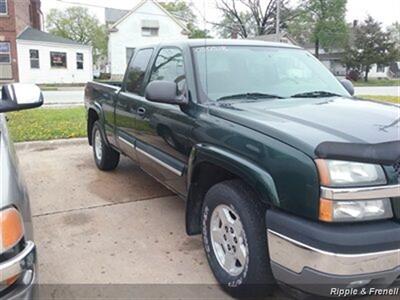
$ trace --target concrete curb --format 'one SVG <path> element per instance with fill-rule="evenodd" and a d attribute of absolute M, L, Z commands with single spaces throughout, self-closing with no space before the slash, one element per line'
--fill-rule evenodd
<path fill-rule="evenodd" d="M 87 138 L 74 138 L 72 139 L 63 139 L 55 140 L 43 141 L 39 141 L 25 142 L 15 143 L 15 148 L 17 151 L 26 150 L 32 149 L 32 148 L 56 146 L 63 146 L 82 145 L 87 144 L 88 146 L 88 142 Z"/>

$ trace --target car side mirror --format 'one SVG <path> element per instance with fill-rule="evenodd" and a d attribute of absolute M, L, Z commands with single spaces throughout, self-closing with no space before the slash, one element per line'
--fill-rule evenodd
<path fill-rule="evenodd" d="M 343 86 L 349 93 L 353 97 L 355 92 L 354 87 L 351 81 L 346 79 L 342 79 L 341 81 L 340 79 L 340 82 Z"/>
<path fill-rule="evenodd" d="M 188 103 L 186 97 L 178 94 L 178 87 L 175 82 L 167 81 L 151 81 L 147 86 L 145 92 L 145 98 L 152 102 L 171 104 L 183 105 Z"/>
<path fill-rule="evenodd" d="M 33 84 L 14 83 L 2 86 L 1 92 L 0 111 L 1 113 L 20 110 L 27 109 L 35 108 L 41 106 L 43 103 L 43 96 L 41 91 L 39 87 Z"/>

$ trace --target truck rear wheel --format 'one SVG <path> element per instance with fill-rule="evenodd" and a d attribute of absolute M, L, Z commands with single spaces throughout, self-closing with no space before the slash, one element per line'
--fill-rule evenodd
<path fill-rule="evenodd" d="M 100 122 L 96 121 L 93 126 L 92 135 L 92 142 L 94 158 L 95 162 L 97 166 L 100 170 L 107 171 L 114 170 L 118 165 L 120 158 L 120 154 L 115 150 L 110 147 L 105 143 L 101 132 L 101 128 L 99 123 Z"/>
<path fill-rule="evenodd" d="M 270 266 L 265 225 L 265 207 L 258 199 L 257 195 L 241 180 L 231 180 L 214 185 L 207 193 L 204 200 L 202 211 L 202 233 L 204 246 L 209 264 L 216 278 L 226 291 L 236 296 L 264 296 L 272 293 L 275 284 Z"/>

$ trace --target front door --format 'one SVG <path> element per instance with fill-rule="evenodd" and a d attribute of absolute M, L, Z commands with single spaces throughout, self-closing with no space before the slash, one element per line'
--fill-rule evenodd
<path fill-rule="evenodd" d="M 123 86 L 119 94 L 116 102 L 115 111 L 116 138 L 119 148 L 127 155 L 136 160 L 135 142 L 138 134 L 138 130 L 136 127 L 136 123 L 138 104 L 139 101 L 143 101 L 143 86 L 144 80 L 153 52 L 152 48 L 140 49 L 131 60 L 126 73 Z"/>
<path fill-rule="evenodd" d="M 137 143 L 137 155 L 141 167 L 174 190 L 183 196 L 186 195 L 186 188 L 185 173 L 190 151 L 189 142 L 188 138 L 194 121 L 192 117 L 183 111 L 179 105 L 154 103 L 142 98 L 137 100 L 137 112 L 136 127 L 138 128 Z M 175 82 L 178 86 L 178 90 L 182 93 L 186 93 L 186 81 L 184 63 L 182 52 L 179 48 L 163 48 L 158 53 L 150 73 L 148 83 L 155 80 L 161 80 Z"/>

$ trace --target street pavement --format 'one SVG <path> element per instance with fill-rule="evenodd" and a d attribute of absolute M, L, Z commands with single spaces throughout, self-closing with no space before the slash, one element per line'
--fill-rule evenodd
<path fill-rule="evenodd" d="M 82 87 L 80 88 L 69 89 L 54 91 L 43 91 L 44 102 L 44 106 L 50 107 L 53 106 L 76 106 L 84 104 L 84 88 Z"/>
<path fill-rule="evenodd" d="M 355 87 L 355 95 L 375 95 L 394 96 L 400 96 L 400 86 L 385 86 L 381 87 L 377 86 L 376 87 L 370 86 L 372 87 Z"/>

